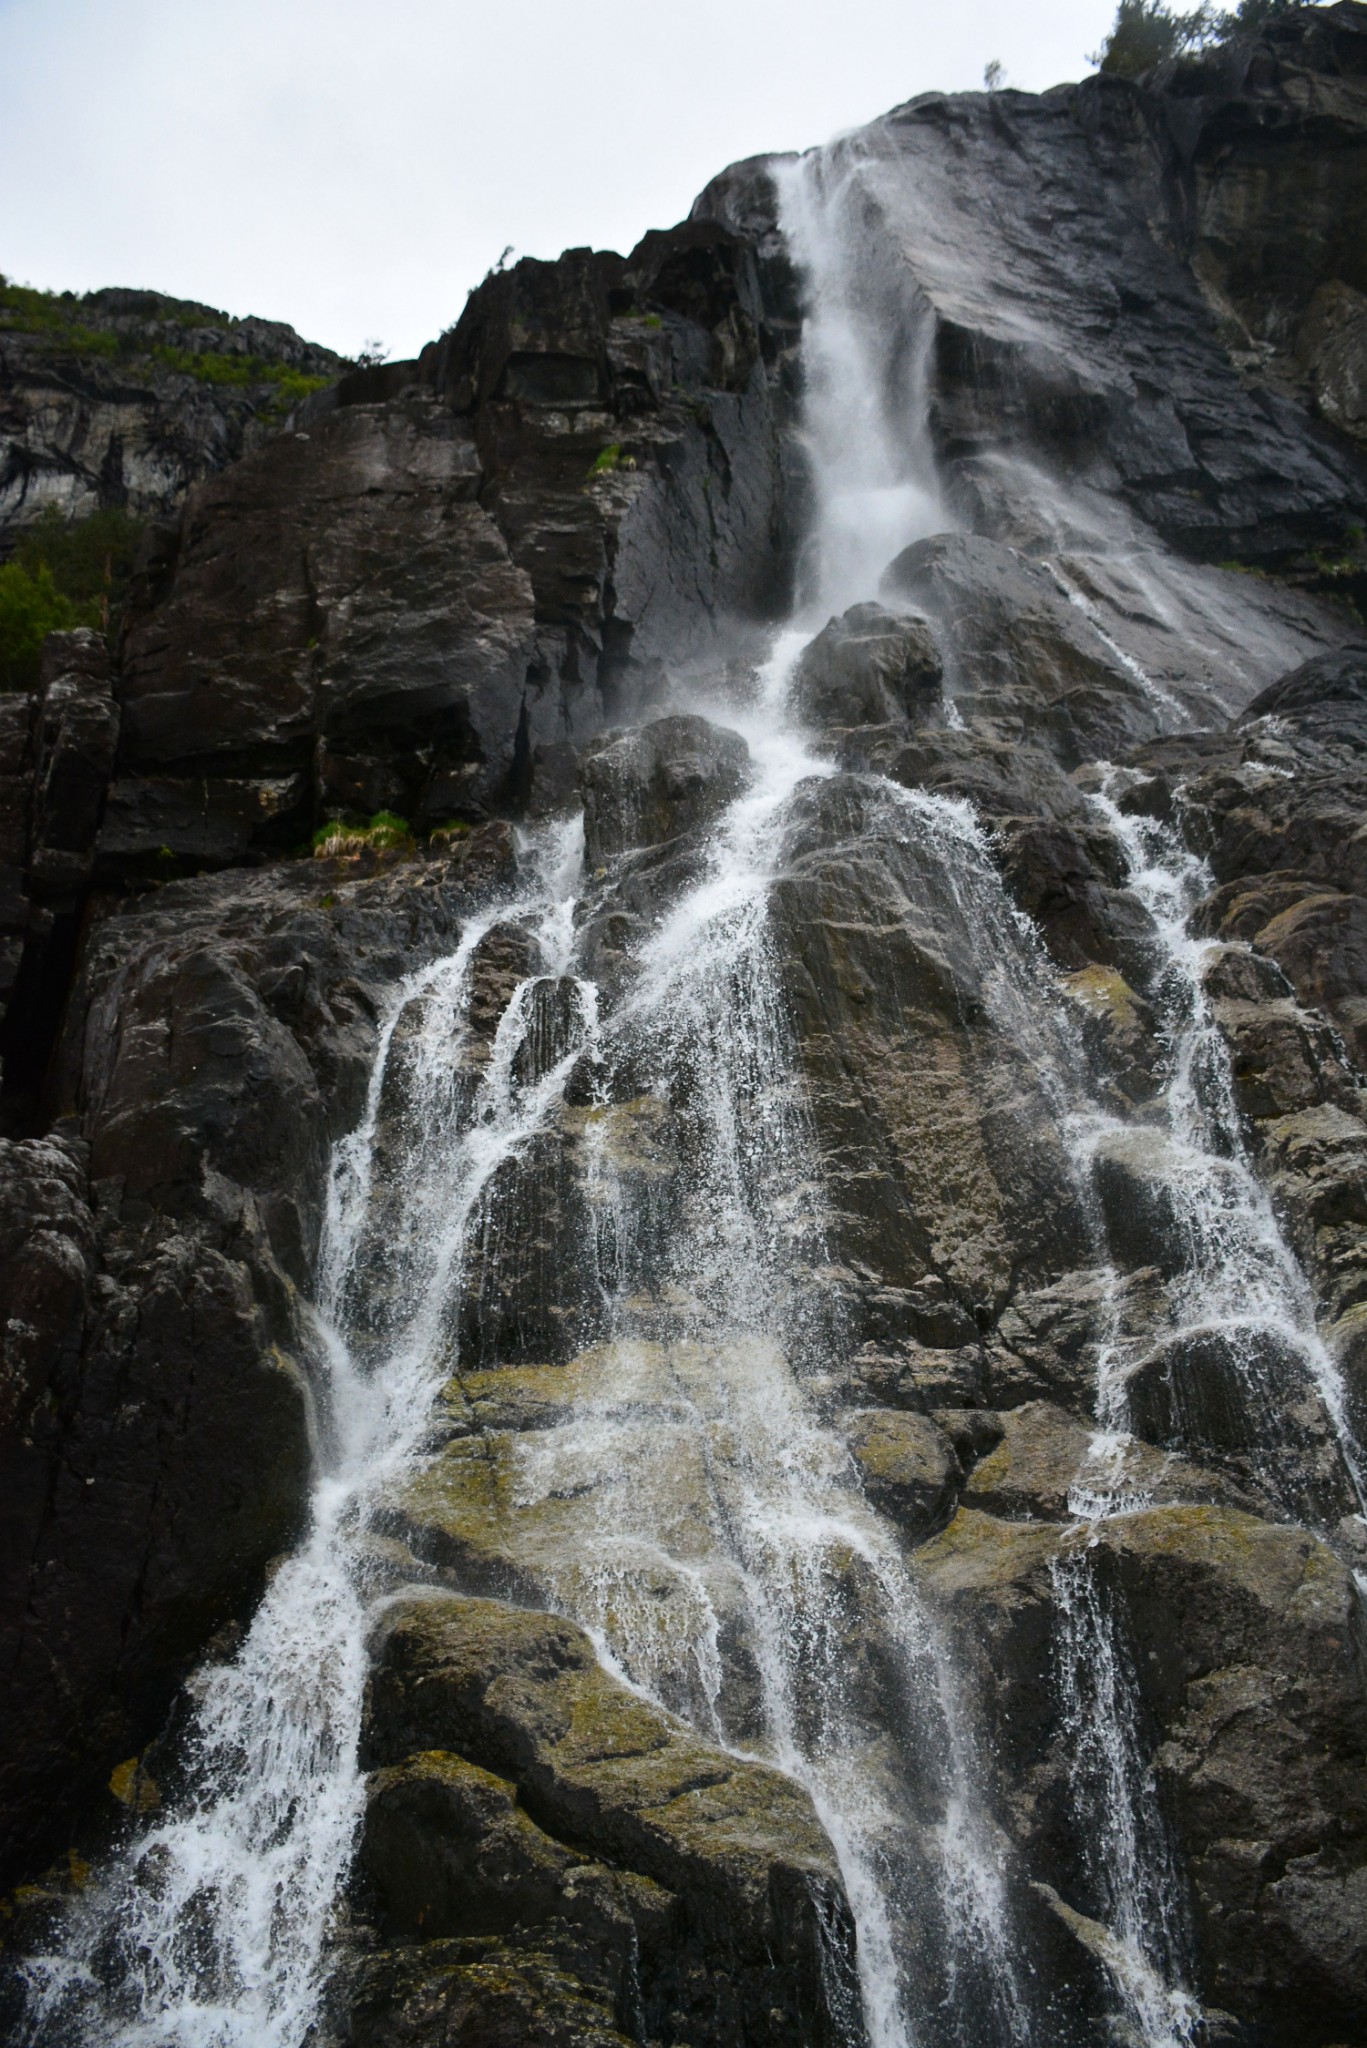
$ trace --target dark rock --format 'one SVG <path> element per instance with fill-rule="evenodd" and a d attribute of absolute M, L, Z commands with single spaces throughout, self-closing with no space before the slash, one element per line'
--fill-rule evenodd
<path fill-rule="evenodd" d="M 947 690 L 964 718 L 1007 743 L 1027 740 L 1052 753 L 1068 769 L 1085 759 L 1121 753 L 1160 729 L 1159 707 L 1083 613 L 1063 595 L 1047 569 L 997 542 L 970 535 L 947 535 L 916 543 L 897 557 L 884 575 L 883 590 L 919 604 L 936 624 L 946 660 Z"/>
<path fill-rule="evenodd" d="M 1031 1402 L 992 1417 L 994 1439 L 973 1464 L 962 1493 L 963 1506 L 1011 1519 L 1073 1520 L 1089 1497 L 1150 1502 L 1205 1502 L 1247 1508 L 1252 1500 L 1232 1479 L 1129 1438 L 1104 1437 L 1051 1403 Z"/>
<path fill-rule="evenodd" d="M 1106 1132 L 1093 1150 L 1093 1179 L 1113 1254 L 1129 1267 L 1155 1267 L 1166 1273 L 1178 1270 L 1186 1257 L 1185 1218 L 1176 1190 L 1177 1179 L 1168 1141 L 1158 1130 L 1141 1127 Z"/>
<path fill-rule="evenodd" d="M 952 1512 L 960 1473 L 954 1449 L 942 1430 L 929 1417 L 873 1408 L 848 1415 L 843 1427 L 866 1491 L 873 1504 L 891 1517 L 914 1541 L 932 1533 Z"/>
<path fill-rule="evenodd" d="M 1312 1367 L 1303 1350 L 1282 1334 L 1259 1326 L 1228 1325 L 1184 1330 L 1160 1343 L 1128 1368 L 1125 1395 L 1134 1431 L 1155 1444 L 1217 1459 L 1229 1454 L 1273 1495 L 1324 1523 L 1352 1510 L 1353 1496 Z"/>
<path fill-rule="evenodd" d="M 1354 1083 L 1328 1027 L 1287 1000 L 1246 1000 L 1227 998 L 1212 1003 L 1212 1013 L 1230 1047 L 1233 1090 L 1240 1110 L 1252 1120 L 1287 1115 L 1320 1102 L 1337 1101 L 1347 1106 L 1354 1100 Z"/>
<path fill-rule="evenodd" d="M 1025 1851 L 1084 1912 L 1098 1912 L 1086 1851 L 1071 1823 L 1077 1731 L 1063 1719 L 1055 1679 L 1056 1633 L 1070 1575 L 1089 1572 L 1105 1609 L 1118 1614 L 1134 1648 L 1131 1676 L 1141 1708 L 1140 1739 L 1156 1767 L 1192 1896 L 1198 1946 L 1195 1988 L 1202 2000 L 1233 2014 L 1278 2048 L 1350 2039 L 1367 1985 L 1359 1901 L 1367 1860 L 1363 1760 L 1367 1722 L 1359 1674 L 1361 1615 L 1350 1573 L 1315 1536 L 1216 1506 L 1157 1506 L 1071 1532 L 1056 1525 L 999 1521 L 962 1507 L 945 1532 L 917 1551 L 918 1567 L 945 1606 L 969 1667 L 1006 1675 L 991 1706 L 995 1739 L 1014 1790 L 1013 1825 Z"/>
<path fill-rule="evenodd" d="M 431 1596 L 396 1605 L 383 1621 L 369 1697 L 366 1744 L 371 1763 L 379 1763 L 366 1835 L 391 1930 L 413 1941 L 458 1919 L 466 1898 L 489 1931 L 544 1934 L 551 1916 L 587 1922 L 604 1893 L 639 1926 L 637 1995 L 648 2038 L 687 2032 L 692 2039 L 835 2042 L 854 2023 L 852 1935 L 834 1857 L 804 1794 L 776 1773 L 718 1752 L 606 1675 L 582 1631 L 564 1621 L 487 1602 Z M 597 1906 L 598 1929 L 582 1928 L 576 1948 L 593 1969 L 607 1915 Z M 479 1889 L 469 1886 L 470 1857 L 479 1855 Z"/>
<path fill-rule="evenodd" d="M 658 719 L 632 732 L 598 740 L 584 754 L 579 780 L 584 805 L 586 861 L 593 867 L 630 849 L 657 847 L 709 824 L 742 791 L 748 777 L 748 750 L 739 736 L 693 715 Z"/>
<path fill-rule="evenodd" d="M 119 731 L 119 713 L 112 699 L 109 657 L 95 632 L 87 630 L 50 635 L 44 645 L 41 686 L 36 711 L 28 886 L 36 900 L 56 910 L 71 911 L 80 903 L 90 873 Z"/>
<path fill-rule="evenodd" d="M 1367 1214 L 1367 1124 L 1344 1109 L 1325 1104 L 1269 1121 L 1260 1129 L 1264 1166 L 1277 1206 L 1287 1218 L 1291 1241 L 1315 1283 L 1317 1295 L 1330 1317 L 1336 1318 L 1367 1298 L 1367 1242 L 1363 1241 Z"/>
<path fill-rule="evenodd" d="M 1361 645 L 1344 648 L 1313 658 L 1277 680 L 1253 698 L 1241 715 L 1240 723 L 1248 723 L 1262 716 L 1295 717 L 1299 723 L 1322 712 L 1333 718 L 1340 727 L 1356 728 L 1367 743 L 1367 648 Z"/>
<path fill-rule="evenodd" d="M 472 886 L 486 892 L 508 857 L 506 828 L 488 828 L 444 861 L 397 863 L 363 878 L 325 861 L 173 884 L 92 927 L 53 1081 L 59 1102 L 80 1112 L 57 1136 L 0 1147 L 6 1337 L 0 1485 L 6 1532 L 0 1627 L 7 1649 L 0 1685 L 7 1870 L 63 1847 L 113 1766 L 141 1748 L 161 1723 L 176 1687 L 218 1626 L 251 1610 L 267 1564 L 299 1531 L 310 1468 L 307 1378 L 312 1346 L 296 1291 L 311 1275 L 329 1145 L 361 1107 L 384 991 L 403 971 L 453 945 Z"/>
<path fill-rule="evenodd" d="M 1353 448 L 1307 418 L 1293 340 L 1317 288 L 1334 280 L 1364 290 L 1361 249 L 1343 224 L 1362 217 L 1363 97 L 1356 72 L 1361 16 L 1345 5 L 1321 14 L 1293 9 L 1267 42 L 1243 40 L 1222 66 L 1131 81 L 1103 74 L 1050 94 L 924 95 L 897 110 L 878 131 L 890 239 L 932 308 L 932 426 L 958 508 L 978 530 L 1029 548 L 1094 547 L 1097 530 L 1120 530 L 1128 513 L 1183 551 L 1211 562 L 1284 559 L 1293 548 L 1327 544 L 1360 518 L 1364 475 Z M 1068 200 L 1040 206 L 1042 191 Z M 1044 481 L 1066 475 L 1065 493 Z"/>
<path fill-rule="evenodd" d="M 1013 1281 L 1056 1271 L 1083 1230 L 1066 1158 L 1030 1067 L 1010 1029 L 991 1015 L 983 981 L 983 919 L 1003 912 L 995 897 L 966 900 L 938 842 L 938 813 L 921 820 L 850 777 L 834 776 L 799 796 L 787 870 L 772 893 L 776 940 L 826 1181 L 829 1250 L 840 1266 L 866 1276 L 845 1306 L 858 1342 L 904 1332 L 878 1327 L 877 1289 L 911 1290 L 935 1273 L 959 1307 L 989 1323 L 1005 1304 Z M 952 1181 L 939 1168 L 947 1155 L 958 1162 Z M 996 1164 L 1010 1157 L 1011 1173 L 998 1175 Z"/>
<path fill-rule="evenodd" d="M 368 810 L 383 791 L 406 815 L 434 824 L 453 814 L 482 815 L 510 777 L 534 632 L 531 589 L 475 495 L 481 466 L 468 432 L 435 402 L 411 400 L 388 408 L 348 407 L 315 422 L 307 435 L 282 436 L 197 491 L 188 504 L 169 592 L 135 595 L 122 655 L 120 794 L 100 857 L 110 872 L 126 872 L 138 851 L 153 858 L 161 846 L 199 866 L 237 859 L 253 844 L 287 846 L 311 824 L 316 806 Z M 230 824 L 227 843 L 213 846 L 220 817 Z M 377 761 L 392 779 L 376 784 Z"/>
<path fill-rule="evenodd" d="M 943 664 L 928 622 L 871 602 L 857 605 L 829 623 L 803 651 L 794 673 L 791 703 L 795 715 L 805 723 L 818 726 L 882 725 L 893 719 L 912 719 L 938 707 Z"/>

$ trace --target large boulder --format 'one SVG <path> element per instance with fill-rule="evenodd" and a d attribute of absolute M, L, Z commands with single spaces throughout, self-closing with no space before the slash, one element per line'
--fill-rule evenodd
<path fill-rule="evenodd" d="M 856 605 L 832 621 L 805 647 L 794 672 L 790 707 L 803 722 L 818 726 L 882 725 L 893 719 L 914 720 L 938 709 L 943 664 L 933 635 L 926 620 L 870 602 Z"/>
<path fill-rule="evenodd" d="M 748 749 L 739 735 L 692 714 L 659 718 L 631 732 L 607 736 L 590 747 L 583 760 L 580 787 L 584 806 L 586 859 L 593 867 L 629 850 L 661 846 L 682 835 L 700 833 L 745 788 L 749 767 Z"/>
<path fill-rule="evenodd" d="M 603 1672 L 583 1631 L 560 1619 L 487 1601 L 421 1594 L 394 1602 L 381 1620 L 367 1710 L 365 1755 L 373 1767 L 361 1869 L 377 1890 L 381 1932 L 388 1943 L 418 1944 L 444 2003 L 489 1989 L 488 1954 L 453 1971 L 441 1937 L 495 1936 L 495 1957 L 516 1976 L 549 1950 L 571 1981 L 555 1988 L 555 2016 L 567 1994 L 623 2014 L 636 2038 L 834 2043 L 861 2037 L 853 1975 L 853 1931 L 834 1855 L 804 1793 L 780 1774 L 715 1749 Z"/>
<path fill-rule="evenodd" d="M 927 1584 L 944 1604 L 969 1667 L 996 1672 L 989 1710 L 1024 1852 L 1074 1911 L 1105 1920 L 1104 1900 L 1095 1889 L 1108 1856 L 1076 1732 L 1059 1685 L 1068 1633 L 1088 1607 L 1133 1646 L 1117 1678 L 1134 1800 L 1154 1773 L 1196 1930 L 1195 1987 L 1204 2003 L 1235 2016 L 1276 2048 L 1352 2039 L 1367 2001 L 1367 1955 L 1360 1902 L 1367 1879 L 1367 1708 L 1361 1682 L 1362 1616 L 1352 1575 L 1315 1536 L 1216 1505 L 1153 1507 L 1073 1529 L 993 1518 L 965 1507 L 915 1558 Z"/>

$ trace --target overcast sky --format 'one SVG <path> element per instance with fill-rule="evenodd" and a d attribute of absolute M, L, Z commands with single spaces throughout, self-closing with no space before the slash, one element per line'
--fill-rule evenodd
<path fill-rule="evenodd" d="M 1114 14 L 1113 0 L 644 0 L 157 0 L 0 0 L 0 269 L 15 280 L 57 289 L 144 284 L 231 310 L 280 318 L 347 354 L 378 337 L 391 355 L 410 355 L 457 316 L 466 294 L 505 249 L 548 257 L 577 242 L 627 250 L 647 228 L 674 224 L 709 177 L 739 156 L 818 143 L 923 90 L 980 88 L 985 62 L 998 58 L 1011 84 L 1034 90 L 1083 75 Z"/>

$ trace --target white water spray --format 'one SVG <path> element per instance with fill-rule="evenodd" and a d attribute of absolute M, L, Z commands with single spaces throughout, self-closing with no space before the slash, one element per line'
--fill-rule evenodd
<path fill-rule="evenodd" d="M 467 1126 L 459 1114 L 459 1072 L 472 953 L 495 914 L 472 920 L 455 955 L 413 975 L 395 991 L 385 1021 L 360 1128 L 336 1148 L 320 1274 L 324 1450 L 304 1546 L 278 1569 L 237 1655 L 200 1671 L 183 1762 L 184 1790 L 96 1879 L 71 1911 L 58 1952 L 31 1959 L 27 2041 L 40 2048 L 298 2048 L 316 2019 L 325 1986 L 328 1935 L 350 1861 L 364 1791 L 357 1756 L 364 1683 L 370 1521 L 411 1461 L 442 1377 L 440 1330 L 469 1220 L 489 1179 L 543 1115 L 553 1087 L 516 1102 L 487 1082 Z M 401 1026 L 414 1145 L 407 1159 L 407 1232 L 393 1247 L 404 1263 L 388 1342 L 373 1370 L 359 1365 L 341 1334 L 370 1219 L 376 1135 Z M 578 856 L 572 829 L 549 847 L 529 891 L 506 912 L 530 920 L 550 952 L 563 942 Z"/>

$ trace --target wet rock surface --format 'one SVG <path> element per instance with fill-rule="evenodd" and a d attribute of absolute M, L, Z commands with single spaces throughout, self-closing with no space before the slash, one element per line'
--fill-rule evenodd
<path fill-rule="evenodd" d="M 371 1765 L 363 1860 L 374 1889 L 379 1936 L 388 1946 L 360 1966 L 347 2041 L 397 2040 L 423 2002 L 451 2017 L 471 2004 L 489 2027 L 513 2021 L 563 2040 L 836 2041 L 830 2010 L 851 2003 L 854 1939 L 834 1857 L 806 1798 L 784 1777 L 716 1750 L 604 1673 L 586 1636 L 570 1622 L 497 1603 L 432 1595 L 392 1606 L 376 1646 L 363 1749 Z"/>
<path fill-rule="evenodd" d="M 1010 1674 L 995 1711 L 1019 1827 L 1046 1840 L 1057 1823 L 1050 1810 L 1069 1769 L 1059 1747 L 1077 1738 L 1057 1716 L 1058 1612 L 1084 1597 L 1068 1575 L 1083 1573 L 1109 1611 L 1123 1613 L 1136 1651 L 1131 1682 L 1156 1734 L 1155 1770 L 1190 1878 L 1205 1997 L 1273 2041 L 1305 2039 L 1306 2015 L 1320 2038 L 1358 2024 L 1364 1962 L 1357 1906 L 1362 1867 L 1360 1611 L 1350 1573 L 1314 1537 L 1214 1506 L 1154 1507 L 1083 1533 L 1023 1522 L 996 1522 L 967 1509 L 919 1557 L 965 1642 L 965 1653 Z M 1089 1878 L 1077 1863 L 1058 1887 L 1086 1913 Z M 1259 1928 L 1257 1959 L 1246 1948 L 1253 1927 Z"/>
<path fill-rule="evenodd" d="M 115 1766 L 154 1735 L 184 1674 L 216 1630 L 249 1614 L 267 1562 L 300 1533 L 312 1461 L 309 1384 L 318 1343 L 303 1294 L 318 1246 L 329 1142 L 356 1117 L 364 1097 L 380 1007 L 396 976 L 448 949 L 473 892 L 486 896 L 511 856 L 505 829 L 495 826 L 450 859 L 413 869 L 393 864 L 365 878 L 326 862 L 178 883 L 102 922 L 85 954 L 55 1064 L 54 1090 L 66 1113 L 47 1136 L 4 1141 L 5 1287 L 3 1483 L 5 1532 L 3 1716 L 8 1869 L 65 1846 Z"/>

